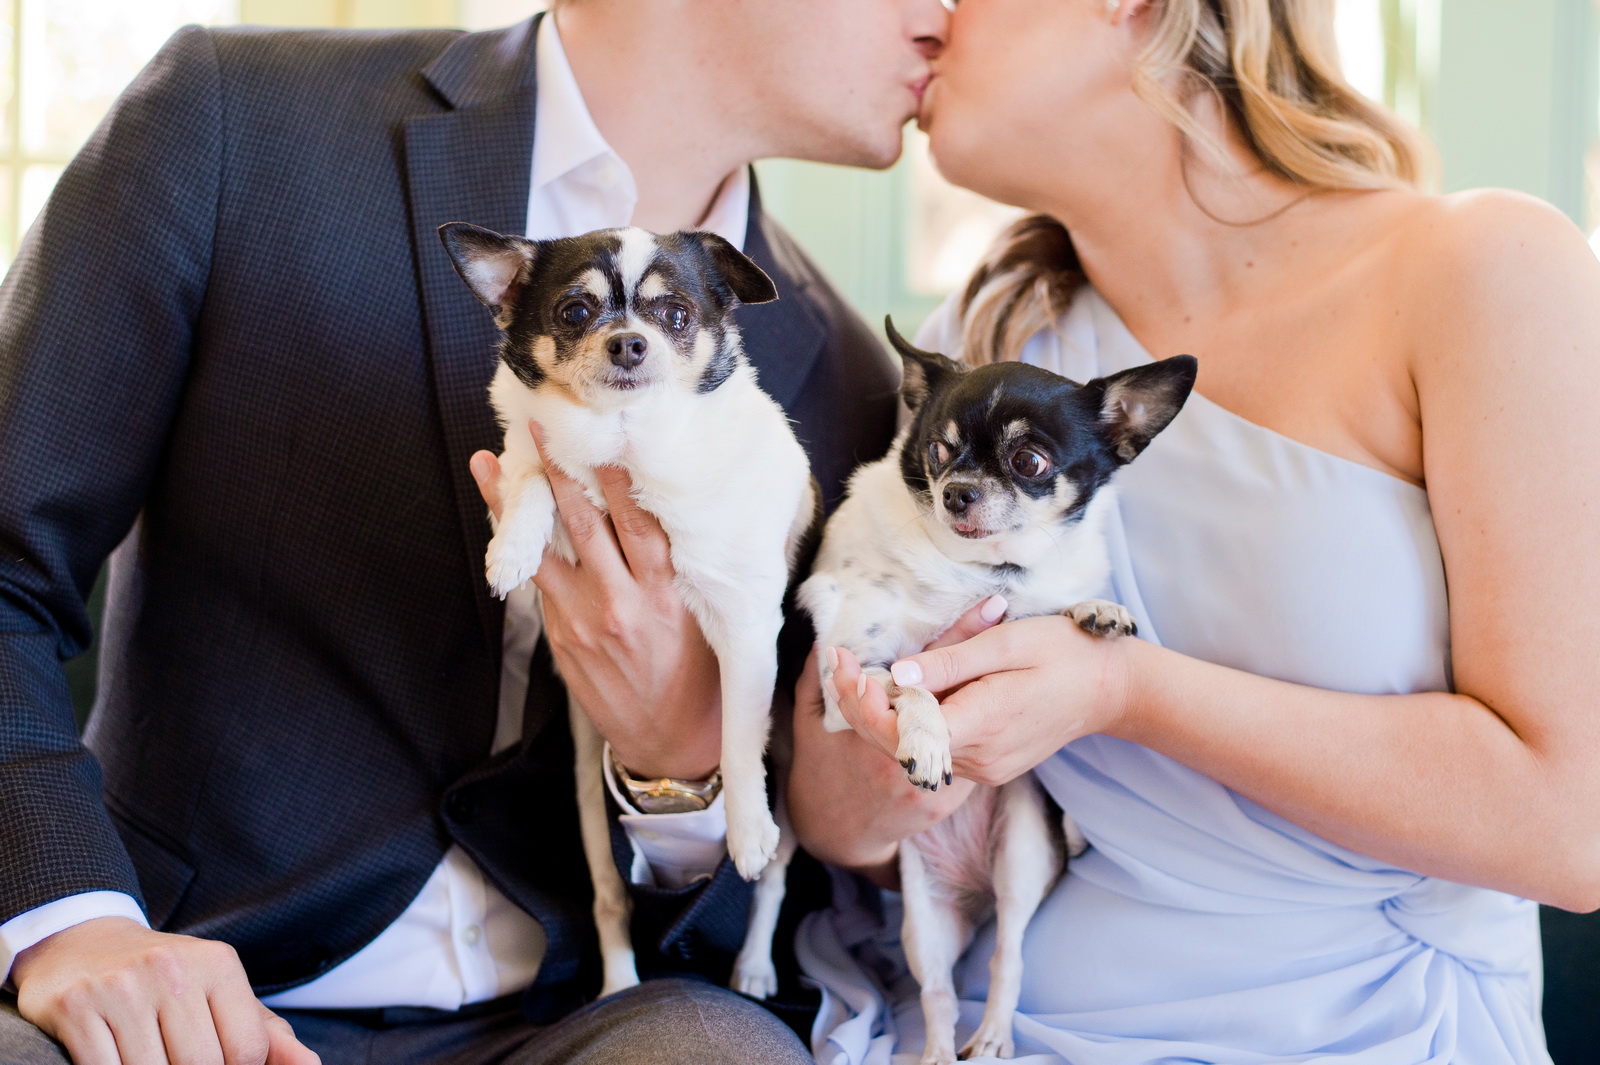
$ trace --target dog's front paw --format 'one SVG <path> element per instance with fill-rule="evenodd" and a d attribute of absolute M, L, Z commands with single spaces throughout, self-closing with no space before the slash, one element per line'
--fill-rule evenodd
<path fill-rule="evenodd" d="M 1094 635 L 1105 637 L 1128 636 L 1137 634 L 1137 625 L 1131 614 L 1121 605 L 1102 600 L 1088 600 L 1067 608 L 1063 613 L 1086 631 Z"/>
<path fill-rule="evenodd" d="M 911 783 L 929 790 L 937 790 L 940 785 L 952 783 L 952 760 L 948 727 L 933 695 L 920 689 L 903 689 L 894 698 L 899 740 L 896 757 L 906 772 Z"/>
<path fill-rule="evenodd" d="M 486 577 L 492 593 L 502 599 L 536 575 L 540 565 L 545 545 L 544 539 L 536 536 L 517 536 L 503 526 L 501 531 L 490 541 L 486 555 Z"/>
<path fill-rule="evenodd" d="M 760 957 L 741 952 L 735 963 L 730 985 L 733 990 L 759 1000 L 769 998 L 778 991 L 778 979 L 774 964 L 770 956 Z"/>
<path fill-rule="evenodd" d="M 1014 1054 L 1014 1044 L 1012 1033 L 1008 1030 L 1001 1031 L 1000 1026 L 993 1026 L 983 1023 L 959 1054 L 960 1059 L 967 1060 L 978 1058 L 1011 1058 Z"/>
<path fill-rule="evenodd" d="M 728 809 L 727 847 L 729 855 L 741 876 L 748 881 L 756 880 L 776 854 L 780 836 L 779 828 L 769 812 L 763 806 L 758 813 L 744 814 L 734 808 L 730 801 Z"/>

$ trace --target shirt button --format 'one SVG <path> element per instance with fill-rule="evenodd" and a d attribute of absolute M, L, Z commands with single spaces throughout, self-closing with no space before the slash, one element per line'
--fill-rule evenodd
<path fill-rule="evenodd" d="M 461 936 L 465 944 L 470 947 L 476 947 L 480 942 L 482 938 L 482 930 L 480 926 L 476 925 L 470 925 L 462 931 Z"/>
<path fill-rule="evenodd" d="M 620 180 L 620 175 L 617 165 L 613 162 L 607 161 L 600 169 L 600 178 L 603 184 L 610 186 L 614 186 L 618 184 Z"/>

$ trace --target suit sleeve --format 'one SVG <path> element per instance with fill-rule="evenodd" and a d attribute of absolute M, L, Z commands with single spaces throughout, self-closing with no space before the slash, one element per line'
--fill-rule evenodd
<path fill-rule="evenodd" d="M 215 53 L 209 32 L 191 26 L 177 34 L 129 87 L 62 177 L 0 289 L 0 811 L 0 924 L 54 900 L 86 892 L 109 891 L 140 897 L 134 869 L 102 802 L 100 768 L 78 739 L 62 661 L 83 651 L 92 639 L 84 601 L 103 560 L 131 528 L 154 478 L 187 375 L 192 334 L 204 299 L 218 201 L 222 152 L 222 101 Z"/>

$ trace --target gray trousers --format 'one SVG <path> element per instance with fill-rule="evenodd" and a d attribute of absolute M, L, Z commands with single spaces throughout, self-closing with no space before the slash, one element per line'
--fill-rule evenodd
<path fill-rule="evenodd" d="M 728 990 L 695 980 L 657 979 L 587 1007 L 549 1026 L 532 1025 L 514 1009 L 466 1019 L 442 1018 L 411 1023 L 374 1025 L 305 1011 L 282 1011 L 303 1043 L 320 1055 L 323 1065 L 811 1065 L 813 1059 L 788 1027 L 764 1009 Z M 62 1047 L 16 1015 L 14 998 L 0 997 L 0 1065 L 70 1065 Z"/>

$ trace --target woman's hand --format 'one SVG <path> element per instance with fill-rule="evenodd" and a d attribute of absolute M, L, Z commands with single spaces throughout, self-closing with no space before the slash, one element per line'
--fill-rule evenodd
<path fill-rule="evenodd" d="M 898 684 L 927 688 L 937 694 L 950 729 L 953 770 L 957 778 L 995 787 L 1025 774 L 1075 738 L 1092 733 L 1114 731 L 1125 723 L 1130 706 L 1126 640 L 1092 637 L 1067 617 L 1046 615 L 1000 625 L 961 643 L 934 647 L 894 664 L 891 671 Z M 850 652 L 839 649 L 839 664 L 834 676 L 841 711 L 859 734 L 891 760 L 898 744 L 896 719 L 883 686 L 865 677 Z"/>
<path fill-rule="evenodd" d="M 609 513 L 591 503 L 580 484 L 561 473 L 544 454 L 542 432 L 530 422 L 564 524 L 578 557 L 572 564 L 547 548 L 534 582 L 542 593 L 545 634 L 563 681 L 627 770 L 635 776 L 705 779 L 720 762 L 720 679 L 716 658 L 676 591 L 668 539 L 655 517 L 637 506 L 627 472 L 615 467 L 600 467 L 597 474 Z M 498 459 L 486 450 L 471 457 L 471 469 L 487 505 L 499 517 Z"/>
<path fill-rule="evenodd" d="M 884 887 L 898 887 L 898 874 L 895 862 L 900 841 L 928 829 L 954 812 L 971 793 L 972 783 L 962 780 L 933 793 L 912 785 L 891 753 L 886 755 L 875 736 L 868 738 L 851 731 L 828 733 L 824 728 L 817 656 L 814 649 L 797 684 L 794 717 L 794 758 L 787 791 L 791 823 L 806 849 L 821 860 L 861 872 Z M 930 646 L 952 646 L 992 627 L 1004 613 L 1005 603 L 997 597 L 975 607 Z M 893 715 L 890 711 L 888 726 L 893 736 Z"/>

